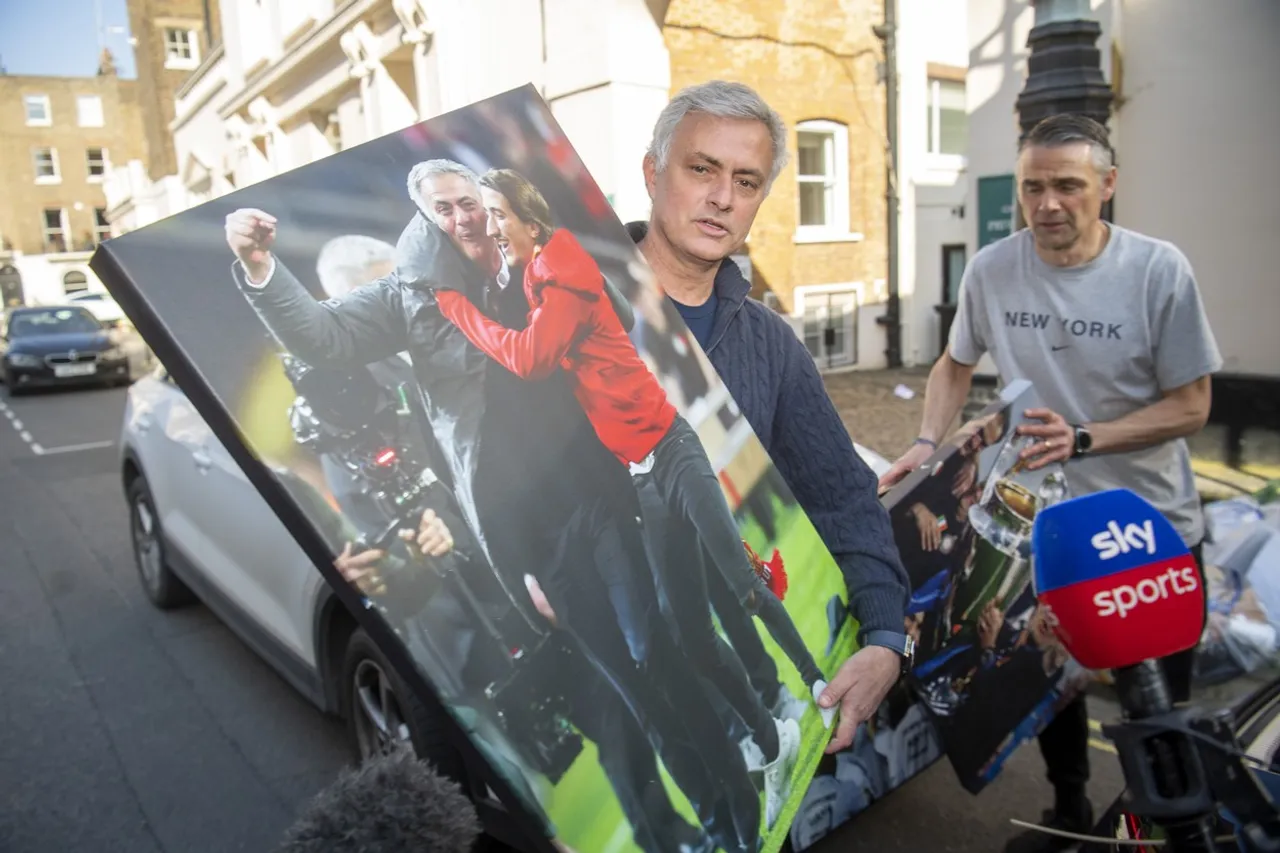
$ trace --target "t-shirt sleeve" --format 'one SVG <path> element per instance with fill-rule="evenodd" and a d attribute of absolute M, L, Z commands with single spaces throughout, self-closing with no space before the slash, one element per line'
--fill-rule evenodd
<path fill-rule="evenodd" d="M 982 298 L 979 273 L 975 272 L 978 260 L 976 256 L 967 266 L 961 280 L 956 310 L 949 333 L 949 351 L 952 358 L 959 363 L 970 366 L 976 365 L 988 348 L 988 336 L 986 328 L 986 313 Z"/>
<path fill-rule="evenodd" d="M 1169 247 L 1167 260 L 1161 265 L 1156 290 L 1160 295 L 1155 306 L 1152 329 L 1155 352 L 1155 366 L 1157 383 L 1162 390 L 1169 391 L 1222 369 L 1223 361 L 1206 313 L 1190 261 L 1174 247 Z"/>

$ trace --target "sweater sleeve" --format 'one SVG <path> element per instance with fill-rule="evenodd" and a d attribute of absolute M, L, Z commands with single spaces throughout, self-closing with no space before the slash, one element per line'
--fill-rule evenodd
<path fill-rule="evenodd" d="M 782 474 L 841 569 L 849 591 L 850 609 L 859 623 L 859 642 L 873 629 L 902 633 L 910 584 L 897 550 L 888 513 L 878 498 L 877 479 L 867 463 L 857 454 L 852 440 L 837 411 L 805 346 L 788 328 L 779 348 L 784 354 L 779 400 L 774 415 L 771 453 Z"/>

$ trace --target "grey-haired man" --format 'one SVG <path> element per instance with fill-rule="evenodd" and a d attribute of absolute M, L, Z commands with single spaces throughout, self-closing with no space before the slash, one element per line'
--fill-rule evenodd
<path fill-rule="evenodd" d="M 681 90 L 660 113 L 643 167 L 652 207 L 648 222 L 627 226 L 664 290 L 700 344 L 844 574 L 862 648 L 841 666 L 817 697 L 821 708 L 839 707 L 839 723 L 826 751 L 835 752 L 851 745 L 858 725 L 872 716 L 910 659 L 912 644 L 904 630 L 909 583 L 898 556 L 887 511 L 879 502 L 875 475 L 862 460 L 827 393 L 810 353 L 781 316 L 749 297 L 750 286 L 730 256 L 743 246 L 759 209 L 787 160 L 787 129 L 779 116 L 753 89 L 739 83 L 713 81 Z M 744 647 L 752 633 L 744 631 L 736 648 L 749 670 L 777 673 L 763 647 Z"/>

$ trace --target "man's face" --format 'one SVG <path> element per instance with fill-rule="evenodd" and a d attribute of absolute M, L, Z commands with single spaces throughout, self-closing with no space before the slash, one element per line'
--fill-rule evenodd
<path fill-rule="evenodd" d="M 1029 146 L 1020 153 L 1017 167 L 1019 200 L 1025 220 L 1031 228 L 1038 246 L 1048 251 L 1065 251 L 1075 246 L 1081 235 L 1090 233 L 1100 217 L 1102 205 L 1113 196 L 1117 171 L 1113 167 L 1101 175 L 1094 164 L 1091 146 L 1085 142 L 1053 147 Z"/>
<path fill-rule="evenodd" d="M 767 127 L 761 121 L 717 117 L 697 112 L 688 114 L 678 126 L 673 137 L 666 167 L 659 173 L 651 158 L 646 158 L 644 168 L 646 183 L 653 205 L 653 218 L 658 228 L 677 251 L 708 263 L 718 262 L 739 249 L 746 240 L 758 210 L 766 195 L 766 185 L 773 159 L 772 141 Z"/>
<path fill-rule="evenodd" d="M 513 267 L 529 264 L 536 248 L 537 226 L 524 223 L 514 214 L 506 197 L 500 193 L 486 187 L 481 189 L 481 197 L 488 216 L 487 234 L 496 241 L 506 263 Z"/>
<path fill-rule="evenodd" d="M 426 179 L 421 183 L 420 188 L 431 218 L 472 261 L 485 265 L 492 259 L 493 242 L 485 233 L 485 215 L 476 185 L 461 175 L 453 174 L 441 174 Z"/>

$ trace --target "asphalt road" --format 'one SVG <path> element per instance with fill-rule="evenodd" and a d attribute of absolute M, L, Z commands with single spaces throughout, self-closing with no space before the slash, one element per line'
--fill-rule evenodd
<path fill-rule="evenodd" d="M 0 852 L 15 853 L 270 851 L 304 800 L 325 785 L 349 758 L 341 727 L 309 705 L 201 606 L 164 614 L 149 606 L 136 580 L 115 447 L 124 405 L 125 390 L 56 391 L 11 399 L 0 385 L 0 604 L 0 794 Z M 819 843 L 817 853 L 841 851 L 991 853 L 1018 831 L 1008 818 L 1036 820 L 1051 797 L 1033 744 L 1016 754 L 999 780 L 976 798 L 959 789 L 948 765 L 942 761 Z M 1091 794 L 1099 807 L 1113 799 L 1123 784 L 1114 758 L 1101 743 L 1095 747 Z M 1111 719 L 1115 706 L 1095 700 L 1094 716 Z"/>

